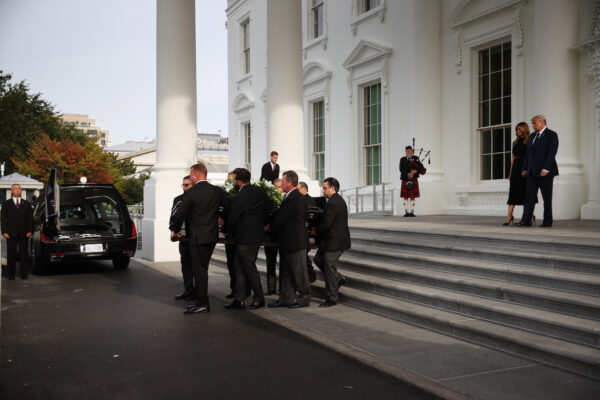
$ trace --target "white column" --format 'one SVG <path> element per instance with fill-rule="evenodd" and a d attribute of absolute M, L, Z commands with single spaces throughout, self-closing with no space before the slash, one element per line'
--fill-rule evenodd
<path fill-rule="evenodd" d="M 580 215 L 580 206 L 585 202 L 585 183 L 578 151 L 579 140 L 578 107 L 578 54 L 572 49 L 578 38 L 578 2 L 573 2 L 558 0 L 548 0 L 534 3 L 535 44 L 533 50 L 534 65 L 531 74 L 534 80 L 534 87 L 531 102 L 534 114 L 544 114 L 547 118 L 549 128 L 556 131 L 559 137 L 559 148 L 557 156 L 559 175 L 554 181 L 553 204 L 554 219 L 578 219 Z M 542 214 L 542 202 L 539 203 L 537 213 Z"/>
<path fill-rule="evenodd" d="M 168 225 L 173 198 L 182 192 L 181 183 L 183 177 L 189 173 L 190 166 L 197 161 L 196 138 L 197 127 L 196 110 L 195 0 L 157 0 L 157 162 L 152 171 L 151 178 L 147 180 L 144 189 L 144 207 L 142 256 L 153 261 L 170 261 L 179 259 L 177 243 L 170 243 Z"/>
<path fill-rule="evenodd" d="M 288 170 L 295 170 L 303 179 L 307 179 L 307 173 L 308 169 L 305 164 L 304 151 L 302 63 L 302 28 L 301 0 L 268 0 L 267 7 L 267 97 L 268 143 L 267 156 L 273 149 L 279 153 L 279 162 L 283 171 Z"/>

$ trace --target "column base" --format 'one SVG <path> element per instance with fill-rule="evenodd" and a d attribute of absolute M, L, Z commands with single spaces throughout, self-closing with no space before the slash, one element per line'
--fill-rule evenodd
<path fill-rule="evenodd" d="M 582 204 L 580 211 L 582 221 L 583 220 L 600 220 L 600 205 L 595 203 L 587 203 L 583 205 Z"/>
<path fill-rule="evenodd" d="M 142 224 L 143 229 L 141 257 L 154 262 L 176 261 L 180 259 L 178 248 L 178 243 L 170 241 L 169 221 L 174 197 L 182 193 L 181 183 L 183 178 L 190 172 L 186 169 L 180 170 L 171 170 L 161 171 L 153 173 L 151 178 L 146 181 L 144 188 L 144 218 Z"/>

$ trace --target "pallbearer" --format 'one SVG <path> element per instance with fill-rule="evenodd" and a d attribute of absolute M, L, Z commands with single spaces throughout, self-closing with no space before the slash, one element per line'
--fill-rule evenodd
<path fill-rule="evenodd" d="M 336 178 L 330 177 L 324 180 L 322 187 L 322 193 L 327 199 L 322 219 L 317 228 L 318 241 L 319 247 L 317 253 L 314 258 L 314 262 L 323 273 L 325 278 L 326 292 L 326 298 L 325 302 L 321 303 L 319 307 L 329 307 L 337 304 L 339 295 L 339 287 L 346 283 L 346 278 L 339 274 L 336 266 L 338 260 L 344 251 L 351 247 L 351 243 L 348 225 L 348 212 L 346 202 L 338 193 L 340 185 Z"/>

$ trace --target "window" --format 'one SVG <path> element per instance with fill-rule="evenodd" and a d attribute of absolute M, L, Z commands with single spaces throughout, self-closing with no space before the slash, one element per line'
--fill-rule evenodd
<path fill-rule="evenodd" d="M 381 183 L 381 130 L 382 126 L 381 121 L 381 83 L 377 83 L 364 88 L 364 146 L 366 162 L 366 185 L 372 185 Z"/>
<path fill-rule="evenodd" d="M 251 21 L 247 20 L 241 24 L 242 30 L 242 62 L 243 66 L 242 66 L 244 74 L 250 74 L 250 22 Z"/>
<path fill-rule="evenodd" d="M 507 179 L 510 171 L 511 151 L 511 42 L 506 42 L 479 51 L 478 82 L 478 133 L 481 145 L 481 180 Z"/>
<path fill-rule="evenodd" d="M 313 102 L 313 179 L 318 180 L 321 184 L 325 178 L 325 140 L 324 117 L 324 101 Z"/>
<path fill-rule="evenodd" d="M 313 25 L 313 38 L 317 38 L 323 35 L 324 17 L 324 11 L 323 4 L 324 0 L 312 0 L 312 10 L 311 10 Z"/>
<path fill-rule="evenodd" d="M 367 12 L 379 6 L 380 5 L 382 0 L 362 0 L 362 12 Z"/>
<path fill-rule="evenodd" d="M 244 133 L 245 151 L 245 161 L 246 167 L 250 172 L 251 168 L 251 124 L 246 122 L 243 126 Z"/>

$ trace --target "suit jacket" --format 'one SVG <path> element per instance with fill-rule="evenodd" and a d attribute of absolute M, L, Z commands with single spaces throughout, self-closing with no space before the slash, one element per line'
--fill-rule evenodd
<path fill-rule="evenodd" d="M 319 250 L 326 252 L 344 251 L 351 247 L 350 235 L 348 225 L 348 215 L 347 206 L 344 200 L 339 194 L 335 193 L 329 199 L 324 209 L 323 216 L 321 222 L 317 228 L 319 246 Z"/>
<path fill-rule="evenodd" d="M 267 225 L 269 215 L 273 209 L 273 204 L 271 200 L 261 188 L 250 185 L 246 185 L 232 198 L 227 218 L 227 231 L 235 238 L 236 244 L 244 245 L 261 243 L 265 237 L 264 225 Z"/>
<path fill-rule="evenodd" d="M 172 223 L 172 219 L 175 214 L 183 204 L 183 194 L 179 195 L 174 198 L 172 207 L 171 211 L 170 226 Z M 186 228 L 188 224 L 188 223 L 187 219 L 182 226 L 180 231 L 179 233 L 183 236 L 187 236 Z"/>
<path fill-rule="evenodd" d="M 306 233 L 306 222 L 308 213 L 306 201 L 297 189 L 291 190 L 281 204 L 279 211 L 271 225 L 271 231 L 275 232 L 280 251 L 285 253 L 306 250 L 307 246 Z"/>
<path fill-rule="evenodd" d="M 541 138 L 538 137 L 540 133 L 534 133 L 531 137 L 528 144 L 522 170 L 527 171 L 527 174 L 538 179 L 543 168 L 550 172 L 546 177 L 553 177 L 559 175 L 557 163 L 555 157 L 557 153 L 559 142 L 557 133 L 551 130 L 546 127 Z"/>
<path fill-rule="evenodd" d="M 401 180 L 408 180 L 408 173 L 410 173 L 412 169 L 410 167 L 410 160 L 405 156 L 400 159 L 399 168 L 401 176 Z M 416 172 L 412 179 L 418 179 L 420 174 L 422 171 L 422 166 L 420 162 L 417 164 L 419 164 L 418 168 L 414 168 L 418 171 Z M 416 159 L 418 158 L 414 156 L 412 156 Z"/>
<path fill-rule="evenodd" d="M 34 230 L 33 219 L 33 209 L 31 204 L 28 200 L 21 199 L 18 210 L 12 198 L 5 200 L 2 204 L 0 220 L 2 234 L 7 233 L 11 239 L 18 238 L 26 238 L 28 232 L 32 234 Z"/>
<path fill-rule="evenodd" d="M 226 207 L 225 192 L 220 188 L 205 181 L 198 182 L 191 188 L 185 191 L 183 195 L 183 203 L 171 218 L 169 229 L 175 232 L 179 232 L 184 221 L 190 221 L 186 227 L 187 235 L 190 239 L 190 244 L 197 244 L 195 245 L 214 243 L 218 242 L 218 227 L 219 207 Z"/>
<path fill-rule="evenodd" d="M 280 168 L 279 164 L 275 164 L 275 170 L 271 167 L 271 163 L 267 162 L 262 166 L 261 173 L 261 177 L 260 179 L 269 181 L 272 183 L 277 179 L 279 178 Z"/>

